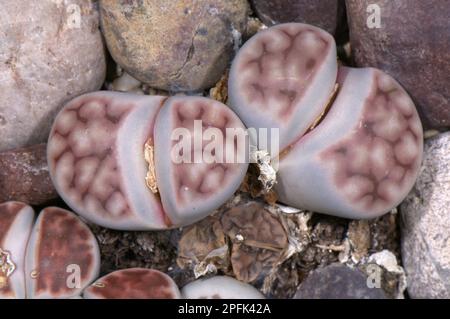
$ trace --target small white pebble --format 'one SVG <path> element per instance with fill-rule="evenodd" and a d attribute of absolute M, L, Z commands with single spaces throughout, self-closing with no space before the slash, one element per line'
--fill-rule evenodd
<path fill-rule="evenodd" d="M 140 88 L 141 82 L 131 76 L 127 73 L 123 72 L 122 76 L 121 76 L 113 81 L 112 85 L 113 91 L 129 92 Z"/>

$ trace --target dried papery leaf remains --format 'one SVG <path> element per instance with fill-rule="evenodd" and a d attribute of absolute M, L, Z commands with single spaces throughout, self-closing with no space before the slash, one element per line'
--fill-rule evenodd
<path fill-rule="evenodd" d="M 216 216 L 212 216 L 185 229 L 178 245 L 178 254 L 177 263 L 180 268 L 192 267 L 196 279 L 209 273 L 215 273 L 219 270 L 226 271 L 229 267 L 230 263 L 229 258 L 229 251 L 228 242 L 221 226 L 220 222 Z"/>
<path fill-rule="evenodd" d="M 16 268 L 15 264 L 12 262 L 10 254 L 8 251 L 4 251 L 1 247 L 0 250 L 0 289 L 4 288 L 7 284 L 7 278 L 10 277 Z"/>
<path fill-rule="evenodd" d="M 148 169 L 147 174 L 145 178 L 147 187 L 155 194 L 158 193 L 158 189 L 157 184 L 155 171 L 154 152 L 154 147 L 152 139 L 149 139 L 145 144 L 144 149 L 144 153 L 145 161 L 146 161 L 148 165 Z"/>
<path fill-rule="evenodd" d="M 237 206 L 225 212 L 221 217 L 221 223 L 224 231 L 228 236 L 232 242 L 231 257 L 232 268 L 236 278 L 245 282 L 252 282 L 268 273 L 278 264 L 283 252 L 288 246 L 288 240 L 287 235 L 278 217 L 269 212 L 262 203 L 254 202 L 249 203 Z"/>
<path fill-rule="evenodd" d="M 219 81 L 216 84 L 210 91 L 209 93 L 211 98 L 223 103 L 226 103 L 228 98 L 228 71 L 226 71 Z"/>

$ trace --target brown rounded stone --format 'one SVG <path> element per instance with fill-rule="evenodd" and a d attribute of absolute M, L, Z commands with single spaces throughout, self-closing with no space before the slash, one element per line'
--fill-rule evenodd
<path fill-rule="evenodd" d="M 186 0 L 176 1 L 154 0 L 123 0 L 121 1 L 100 1 L 101 15 L 101 23 L 110 53 L 116 62 L 135 78 L 155 88 L 173 91 L 192 91 L 212 87 L 222 76 L 231 58 L 236 37 L 245 30 L 248 8 L 247 1 L 243 0 Z"/>
<path fill-rule="evenodd" d="M 344 16 L 344 8 L 339 0 L 251 0 L 252 5 L 258 17 L 268 26 L 270 26 L 281 23 L 296 22 L 311 24 L 319 27 L 333 34 L 335 34 L 341 19 L 340 18 Z"/>
<path fill-rule="evenodd" d="M 40 144 L 35 146 L 14 150 L 3 152 L 0 153 L 0 202 L 9 201 L 21 201 L 33 205 L 39 205 L 49 201 L 58 197 L 57 193 L 51 181 L 47 165 L 46 150 L 46 144 Z"/>
<path fill-rule="evenodd" d="M 450 2 L 438 0 L 425 1 L 413 0 L 400 0 L 396 1 L 382 0 L 346 0 L 352 50 L 355 61 L 358 66 L 368 66 L 380 68 L 394 77 L 403 85 L 414 99 L 426 127 L 442 129 L 450 127 L 450 52 Z M 378 9 L 372 5 L 379 7 L 380 29 L 373 24 Z"/>

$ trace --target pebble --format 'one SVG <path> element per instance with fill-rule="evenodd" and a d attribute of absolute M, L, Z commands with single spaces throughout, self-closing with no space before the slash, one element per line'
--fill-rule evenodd
<path fill-rule="evenodd" d="M 10 151 L 0 152 L 0 202 L 13 201 L 20 201 L 32 205 L 40 205 L 58 197 L 57 193 L 51 181 L 48 169 L 46 155 L 46 143 L 25 148 Z"/>
<path fill-rule="evenodd" d="M 127 71 L 134 78 L 154 88 L 172 91 L 195 91 L 212 87 L 222 76 L 232 56 L 236 35 L 244 32 L 247 24 L 248 4 L 246 0 L 183 0 L 179 1 L 150 0 L 146 1 L 100 1 L 102 29 L 110 52 L 115 61 Z"/>
<path fill-rule="evenodd" d="M 323 268 L 316 269 L 303 281 L 293 299 L 386 299 L 385 293 L 379 288 L 369 288 L 368 283 L 367 276 L 357 269 L 353 269 L 344 265 L 339 263 L 335 263 Z"/>
<path fill-rule="evenodd" d="M 450 171 L 448 167 L 450 160 L 450 131 L 436 136 L 427 140 L 425 144 L 425 154 L 421 172 L 414 188 L 401 207 L 402 253 L 403 263 L 406 270 L 409 296 L 413 298 L 450 298 L 450 208 Z"/>
<path fill-rule="evenodd" d="M 115 91 L 126 92 L 132 92 L 138 90 L 141 85 L 141 82 L 130 76 L 128 73 L 124 72 L 121 76 L 117 78 L 113 81 L 111 89 Z"/>
<path fill-rule="evenodd" d="M 258 17 L 268 26 L 270 26 L 281 23 L 296 22 L 311 24 L 319 27 L 330 33 L 335 34 L 341 19 L 344 15 L 344 8 L 340 5 L 340 1 L 332 0 L 252 0 L 251 2 Z"/>
<path fill-rule="evenodd" d="M 421 113 L 425 128 L 450 128 L 450 64 L 450 2 L 441 0 L 421 1 L 400 0 L 396 1 L 384 0 L 346 0 L 347 14 L 349 19 L 350 37 L 352 49 L 355 61 L 358 66 L 368 66 L 380 68 L 395 78 L 403 85 L 413 98 Z M 377 11 L 380 24 L 376 24 Z"/>
<path fill-rule="evenodd" d="M 99 89 L 105 79 L 105 60 L 104 49 L 99 28 L 98 12 L 92 1 L 79 0 L 55 1 L 32 0 L 28 1 L 3 0 L 0 24 L 0 151 L 38 144 L 46 141 L 55 115 L 65 102 L 81 94 Z"/>

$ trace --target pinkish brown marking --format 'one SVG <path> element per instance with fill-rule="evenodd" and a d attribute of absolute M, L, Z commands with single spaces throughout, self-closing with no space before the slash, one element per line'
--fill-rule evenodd
<path fill-rule="evenodd" d="M 177 297 L 174 291 L 174 286 L 165 275 L 157 271 L 146 269 L 128 269 L 114 272 L 106 276 L 99 280 L 102 285 L 92 285 L 86 290 L 92 295 L 106 299 L 173 299 Z"/>
<path fill-rule="evenodd" d="M 322 158 L 328 162 L 334 164 L 334 180 L 338 189 L 345 194 L 352 203 L 360 205 L 368 211 L 381 207 L 389 206 L 394 200 L 391 189 L 401 189 L 409 176 L 417 171 L 420 161 L 419 146 L 421 142 L 421 134 L 420 121 L 409 98 L 403 90 L 386 76 L 378 72 L 375 76 L 372 92 L 365 102 L 363 115 L 358 125 L 351 136 L 322 153 Z"/>
<path fill-rule="evenodd" d="M 68 275 L 67 270 L 67 265 L 74 264 L 79 266 L 81 270 L 81 282 L 86 282 L 92 274 L 93 265 L 95 261 L 92 244 L 95 240 L 86 225 L 73 215 L 59 208 L 47 208 L 40 214 L 45 214 L 40 221 L 40 228 L 39 237 L 36 238 L 37 244 L 36 264 L 34 265 L 37 275 L 35 290 L 37 294 L 47 292 L 55 296 L 62 295 L 66 292 L 72 292 L 67 286 L 66 280 Z"/>
<path fill-rule="evenodd" d="M 318 62 L 324 59 L 330 46 L 329 42 L 313 29 L 302 27 L 300 31 L 293 31 L 289 25 L 272 30 L 281 39 L 281 43 L 273 43 L 273 35 L 254 43 L 255 50 L 260 53 L 257 57 L 244 55 L 239 67 L 241 71 L 250 70 L 248 74 L 242 73 L 248 79 L 243 89 L 248 101 L 257 102 L 260 107 L 266 109 L 272 109 L 278 118 L 282 120 L 289 118 L 295 106 L 308 88 L 320 65 Z M 283 101 L 276 106 L 271 100 Z"/>
<path fill-rule="evenodd" d="M 191 202 L 192 200 L 204 198 L 215 193 L 220 185 L 226 185 L 227 176 L 234 176 L 233 172 L 238 168 L 238 164 L 228 163 L 214 163 L 208 164 L 203 162 L 201 163 L 187 163 L 175 164 L 174 185 L 179 190 L 176 195 L 178 203 L 185 204 Z M 224 140 L 223 153 L 225 157 L 226 137 L 226 128 L 238 128 L 241 124 L 226 111 L 228 110 L 220 111 L 220 116 L 215 116 L 214 106 L 204 102 L 193 102 L 185 101 L 183 102 L 176 102 L 174 105 L 173 119 L 174 127 L 181 127 L 189 129 L 193 137 L 194 135 L 194 120 L 202 120 L 202 132 L 204 133 L 207 128 L 217 128 L 222 132 Z M 238 144 L 236 136 L 234 142 L 234 149 L 235 155 L 238 154 Z M 194 142 L 192 141 L 191 159 L 194 161 Z M 189 198 L 183 195 L 185 188 L 190 189 Z M 203 141 L 202 153 L 206 145 L 211 141 Z M 180 140 L 171 141 L 173 146 L 177 144 Z"/>
<path fill-rule="evenodd" d="M 59 150 L 50 156 L 55 172 L 64 172 L 64 180 L 59 180 L 63 192 L 82 207 L 90 207 L 100 214 L 124 217 L 131 214 L 129 205 L 125 196 L 116 157 L 115 138 L 122 122 L 132 109 L 132 105 L 125 105 L 121 107 L 117 105 L 111 106 L 108 99 L 97 98 L 93 100 L 84 100 L 63 110 L 59 116 L 57 123 L 50 137 L 52 143 L 58 144 Z"/>
<path fill-rule="evenodd" d="M 4 242 L 5 238 L 8 233 L 9 229 L 14 222 L 17 216 L 17 214 L 21 209 L 25 207 L 25 205 L 21 203 L 17 202 L 10 202 L 8 203 L 0 204 L 0 247 L 3 247 Z"/>

